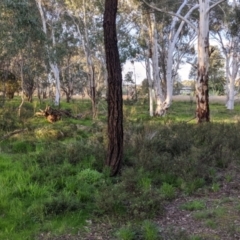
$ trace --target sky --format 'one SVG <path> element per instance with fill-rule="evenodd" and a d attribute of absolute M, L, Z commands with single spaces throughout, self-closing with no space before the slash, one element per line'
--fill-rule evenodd
<path fill-rule="evenodd" d="M 133 80 L 135 80 L 135 77 L 136 75 L 136 79 L 137 85 L 141 85 L 142 80 L 146 79 L 146 74 L 145 63 L 143 62 L 134 62 L 134 64 L 133 64 L 129 61 L 128 61 L 123 65 L 122 69 L 122 73 L 123 81 L 127 72 L 133 72 Z M 189 64 L 185 64 L 179 67 L 181 68 L 178 70 L 181 80 L 188 80 L 188 76 L 191 68 L 191 65 Z M 135 69 L 135 73 L 134 75 L 134 71 Z"/>

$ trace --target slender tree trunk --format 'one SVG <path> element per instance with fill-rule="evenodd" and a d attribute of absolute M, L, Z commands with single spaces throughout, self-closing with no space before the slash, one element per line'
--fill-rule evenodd
<path fill-rule="evenodd" d="M 238 51 L 238 40 L 236 36 L 233 40 L 232 55 L 231 70 L 232 68 L 231 74 L 229 70 L 228 73 L 228 100 L 226 106 L 227 104 L 227 109 L 232 110 L 234 109 L 235 88 L 235 83 L 239 68 Z M 229 62 L 228 63 L 229 65 Z"/>
<path fill-rule="evenodd" d="M 50 65 L 52 72 L 53 72 L 56 83 L 55 90 L 55 98 L 54 102 L 55 106 L 59 106 L 60 104 L 60 80 L 59 69 L 57 64 L 50 63 Z"/>
<path fill-rule="evenodd" d="M 149 58 L 149 54 L 150 53 L 146 54 L 145 60 L 146 66 L 146 74 L 148 82 L 149 99 L 149 114 L 152 118 L 153 114 L 153 83 L 151 77 L 151 71 Z"/>
<path fill-rule="evenodd" d="M 111 168 L 111 175 L 113 176 L 120 172 L 123 154 L 123 121 L 122 98 L 122 81 L 121 68 L 117 43 L 116 22 L 116 16 L 117 12 L 118 0 L 105 0 L 105 7 L 103 29 L 104 27 L 104 41 L 106 56 L 106 61 L 108 76 L 108 150 L 106 162 L 106 165 Z"/>
<path fill-rule="evenodd" d="M 210 122 L 209 99 L 208 80 L 209 58 L 209 4 L 209 0 L 199 0 L 199 9 L 200 17 L 199 22 L 198 45 L 198 74 L 196 84 L 196 100 L 197 106 L 196 111 L 196 115 L 198 123 L 205 122 Z"/>
<path fill-rule="evenodd" d="M 23 62 L 22 55 L 20 61 L 19 65 L 20 69 L 21 85 L 22 90 L 21 91 L 21 102 L 18 108 L 18 115 L 20 118 L 21 114 L 21 110 L 24 103 L 24 95 L 23 80 L 24 82 L 23 75 Z"/>
<path fill-rule="evenodd" d="M 90 93 L 92 105 L 92 114 L 94 120 L 97 116 L 97 108 L 96 95 L 96 91 L 95 76 L 94 65 L 91 65 L 90 68 L 91 68 L 90 81 Z"/>

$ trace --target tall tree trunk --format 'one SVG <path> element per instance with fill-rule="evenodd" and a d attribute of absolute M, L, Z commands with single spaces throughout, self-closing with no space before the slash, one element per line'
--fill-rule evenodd
<path fill-rule="evenodd" d="M 118 0 L 105 0 L 105 7 L 103 29 L 104 27 L 104 41 L 106 56 L 106 61 L 108 76 L 108 152 L 107 154 L 106 165 L 111 168 L 111 175 L 113 176 L 119 173 L 121 166 L 123 154 L 123 121 L 122 98 L 122 81 L 121 68 L 117 43 L 116 22 L 116 16 L 117 12 Z"/>
<path fill-rule="evenodd" d="M 152 50 L 151 48 L 152 56 L 152 62 L 153 80 L 155 93 L 156 103 L 155 115 L 160 116 L 164 115 L 165 112 L 164 112 L 162 107 L 164 98 L 163 93 L 161 86 L 161 84 L 159 72 L 159 62 L 158 58 L 159 58 L 158 52 L 157 33 L 156 25 L 155 14 L 154 13 L 150 13 L 151 31 L 150 35 L 151 37 L 151 44 Z"/>
<path fill-rule="evenodd" d="M 208 80 L 209 58 L 209 0 L 199 0 L 199 11 L 200 15 L 199 22 L 198 45 L 198 74 L 196 84 L 196 100 L 197 106 L 196 111 L 196 115 L 198 123 L 205 122 L 209 122 L 210 120 L 209 101 Z"/>
<path fill-rule="evenodd" d="M 56 106 L 59 106 L 60 104 L 60 83 L 59 68 L 56 62 L 57 61 L 53 61 L 49 60 L 49 64 L 54 75 L 54 76 L 56 83 L 55 100 L 54 102 Z M 47 38 L 47 23 L 46 18 L 45 18 L 43 9 L 42 4 L 42 0 L 35 0 L 41 17 L 42 23 L 43 31 Z M 55 39 L 53 25 L 52 27 L 52 45 L 54 48 L 56 44 Z M 49 53 L 49 48 L 47 44 L 46 47 Z"/>
<path fill-rule="evenodd" d="M 226 105 L 228 110 L 233 110 L 234 108 L 235 89 L 235 83 L 237 76 L 239 68 L 238 51 L 238 38 L 234 36 L 232 50 L 232 54 L 231 71 L 232 69 L 231 74 L 229 69 L 228 68 L 227 74 L 228 72 L 228 86 L 227 98 L 228 100 Z M 229 62 L 228 60 L 228 65 L 227 67 L 229 68 Z"/>

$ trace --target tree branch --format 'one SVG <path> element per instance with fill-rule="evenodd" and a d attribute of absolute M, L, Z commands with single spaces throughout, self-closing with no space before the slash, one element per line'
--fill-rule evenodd
<path fill-rule="evenodd" d="M 219 0 L 219 1 L 210 6 L 208 10 L 207 9 L 207 13 L 209 13 L 211 9 L 218 5 L 219 4 L 227 0 Z"/>
<path fill-rule="evenodd" d="M 182 20 L 184 21 L 190 26 L 197 32 L 198 32 L 198 29 L 188 20 L 184 17 L 178 14 L 171 11 L 167 11 L 163 9 L 157 8 L 157 7 L 152 5 L 148 3 L 144 0 L 142 0 L 143 2 L 151 8 L 156 10 L 160 12 L 161 12 L 177 17 Z M 198 4 L 196 4 L 194 8 L 198 8 L 196 7 L 200 5 Z M 220 1 L 224 1 L 226 0 L 222 0 Z"/>
<path fill-rule="evenodd" d="M 16 134 L 27 131 L 29 129 L 26 128 L 24 129 L 22 129 L 16 130 L 5 135 L 0 139 L 0 141 L 2 141 Z"/>

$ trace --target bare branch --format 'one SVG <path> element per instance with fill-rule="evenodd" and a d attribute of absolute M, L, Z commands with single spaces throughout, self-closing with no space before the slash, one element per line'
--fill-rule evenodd
<path fill-rule="evenodd" d="M 225 1 L 228 1 L 226 0 L 219 0 L 219 1 L 210 6 L 208 10 L 207 9 L 207 13 L 209 13 L 211 9 L 218 5 L 219 4 Z"/>
<path fill-rule="evenodd" d="M 161 12 L 177 17 L 188 24 L 190 26 L 197 32 L 198 32 L 198 30 L 189 20 L 182 16 L 178 14 L 171 11 L 167 11 L 163 9 L 157 8 L 157 7 L 152 5 L 148 3 L 144 0 L 143 1 L 143 2 L 153 9 L 157 10 L 157 11 Z M 199 5 L 200 4 L 196 4 L 194 8 L 197 8 Z M 224 1 L 226 0 L 221 0 Z"/>
<path fill-rule="evenodd" d="M 0 140 L 2 141 L 16 134 L 27 131 L 29 129 L 26 128 L 24 129 L 19 129 L 9 133 L 3 136 Z"/>

